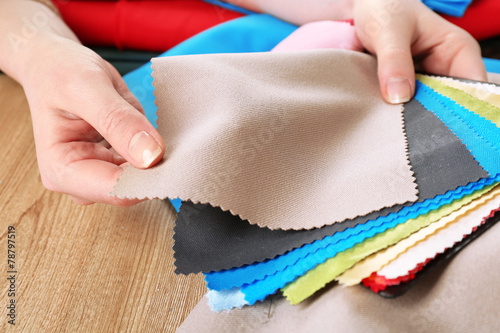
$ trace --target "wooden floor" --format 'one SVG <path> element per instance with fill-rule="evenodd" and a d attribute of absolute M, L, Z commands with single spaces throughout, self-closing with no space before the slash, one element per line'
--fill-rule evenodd
<path fill-rule="evenodd" d="M 29 110 L 22 88 L 4 75 L 0 76 L 0 263 L 0 332 L 172 332 L 176 329 L 205 292 L 202 276 L 178 276 L 174 274 L 172 239 L 175 212 L 168 202 L 156 200 L 142 203 L 131 208 L 120 208 L 103 205 L 78 206 L 67 196 L 47 191 L 42 185 L 37 166 Z M 15 300 L 15 327 L 8 323 L 8 306 L 11 299 Z M 8 268 L 8 235 L 11 239 L 11 261 L 12 267 Z M 15 290 L 15 297 L 8 297 L 8 289 Z M 15 280 L 6 280 L 15 274 Z"/>

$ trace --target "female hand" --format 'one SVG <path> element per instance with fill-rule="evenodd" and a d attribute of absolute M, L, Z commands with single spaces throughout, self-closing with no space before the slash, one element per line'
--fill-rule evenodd
<path fill-rule="evenodd" d="M 73 41 L 56 36 L 51 36 L 40 42 L 33 69 L 22 81 L 30 105 L 39 166 L 43 184 L 50 190 L 70 194 L 78 204 L 86 204 L 100 202 L 124 206 L 133 204 L 138 201 L 124 200 L 108 196 L 127 161 L 139 168 L 146 168 L 156 163 L 163 157 L 164 149 L 163 140 L 146 118 L 140 104 L 127 87 L 116 69 L 92 51 Z"/>
<path fill-rule="evenodd" d="M 135 204 L 137 200 L 120 199 L 109 195 L 126 162 L 140 168 L 147 168 L 157 163 L 164 155 L 164 142 L 158 133 L 145 117 L 142 108 L 115 69 L 94 52 L 80 44 L 74 35 L 59 17 L 42 4 L 24 0 L 1 0 L 0 5 L 0 57 L 0 68 L 23 85 L 30 107 L 39 167 L 43 183 L 48 189 L 71 195 L 77 203 L 84 204 L 99 202 L 123 206 Z"/>
<path fill-rule="evenodd" d="M 419 0 L 296 0 L 292 2 L 288 0 L 228 0 L 228 2 L 262 12 L 267 12 L 292 23 L 300 25 L 313 21 L 326 20 L 342 20 L 353 19 L 360 40 L 364 47 L 378 58 L 378 74 L 382 95 L 388 103 L 405 103 L 413 96 L 415 87 L 415 69 L 433 74 L 452 76 L 475 80 L 486 81 L 486 74 L 478 43 L 465 31 L 447 21 L 429 9 Z"/>
<path fill-rule="evenodd" d="M 486 81 L 486 73 L 478 43 L 466 32 L 460 28 L 450 23 L 429 9 L 420 0 L 354 0 L 353 16 L 358 35 L 364 47 L 370 52 L 376 55 L 378 60 L 378 76 L 383 97 L 390 103 L 401 103 L 409 101 L 415 92 L 415 69 L 438 75 L 444 75 L 465 78 L 473 80 Z"/>

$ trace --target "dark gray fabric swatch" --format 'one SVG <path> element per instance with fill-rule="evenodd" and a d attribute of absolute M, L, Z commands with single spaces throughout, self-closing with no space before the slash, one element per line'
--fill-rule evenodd
<path fill-rule="evenodd" d="M 254 225 L 216 207 L 188 202 L 183 202 L 179 212 L 174 230 L 174 245 L 176 273 L 184 274 L 215 271 L 237 267 L 273 258 L 296 248 L 333 234 L 399 210 L 406 205 L 396 205 L 364 216 L 316 229 L 308 230 L 272 230 Z M 419 201 L 425 200 L 488 176 L 462 143 L 438 118 L 428 111 L 415 99 L 405 104 L 404 115 L 410 162 L 419 188 Z"/>

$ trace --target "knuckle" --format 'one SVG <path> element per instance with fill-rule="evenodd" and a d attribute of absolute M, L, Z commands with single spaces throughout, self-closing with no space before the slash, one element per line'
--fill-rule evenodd
<path fill-rule="evenodd" d="M 461 29 L 457 29 L 454 31 L 449 33 L 445 38 L 445 48 L 448 53 L 450 58 L 459 53 L 465 50 L 472 51 L 480 55 L 481 50 L 479 45 L 475 39 L 467 32 Z"/>
<path fill-rule="evenodd" d="M 454 42 L 463 43 L 470 43 L 473 41 L 471 35 L 465 31 L 463 30 L 458 30 L 450 34 L 451 38 Z"/>
<path fill-rule="evenodd" d="M 52 155 L 53 159 L 43 159 L 39 161 L 39 166 L 41 181 L 43 185 L 47 190 L 60 193 L 67 193 L 67 187 L 68 179 L 72 179 L 71 178 L 70 162 L 72 151 L 68 150 L 62 150 L 58 155 Z M 65 151 L 69 153 L 64 154 Z"/>
<path fill-rule="evenodd" d="M 472 35 L 463 29 L 454 25 L 453 28 L 445 37 L 445 41 L 451 46 L 455 45 L 458 47 L 472 47 L 480 49 L 479 45 Z"/>
<path fill-rule="evenodd" d="M 389 45 L 379 52 L 379 56 L 384 58 L 387 59 L 395 59 L 406 58 L 411 59 L 412 55 L 409 47 L 405 47 L 393 45 Z"/>
<path fill-rule="evenodd" d="M 92 155 L 93 149 L 93 145 L 89 144 L 82 145 L 81 143 L 77 142 L 71 142 L 63 145 L 60 145 L 59 150 L 55 156 L 58 162 L 53 164 L 53 167 L 57 167 L 57 172 L 60 177 L 71 177 L 71 165 L 74 163 L 87 158 Z"/>
<path fill-rule="evenodd" d="M 83 92 L 87 93 L 88 89 L 92 86 L 88 86 L 88 82 L 97 82 L 102 81 L 104 76 L 102 70 L 97 66 L 91 66 L 87 65 L 75 70 L 73 67 L 72 71 L 68 70 L 64 70 L 56 71 L 58 74 L 57 80 L 61 83 L 60 86 L 64 88 L 60 92 L 67 98 L 73 101 L 79 96 L 81 96 L 77 98 L 81 98 L 82 94 L 76 92 Z M 68 72 L 74 73 L 71 75 L 64 75 L 61 73 L 66 73 Z"/>
<path fill-rule="evenodd" d="M 123 131 L 124 128 L 130 114 L 129 110 L 125 107 L 119 106 L 112 109 L 106 112 L 104 116 L 100 119 L 100 123 L 99 125 L 103 135 L 108 138 L 113 134 L 117 132 L 119 133 Z"/>

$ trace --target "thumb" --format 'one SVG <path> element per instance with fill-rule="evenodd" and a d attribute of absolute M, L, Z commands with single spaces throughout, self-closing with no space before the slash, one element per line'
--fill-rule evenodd
<path fill-rule="evenodd" d="M 165 148 L 164 142 L 160 135 L 153 126 L 142 113 L 125 100 L 115 88 L 112 83 L 107 80 L 98 80 L 89 90 L 84 96 L 93 96 L 87 99 L 92 103 L 85 103 L 85 107 L 77 111 L 78 115 L 85 120 L 96 129 L 117 152 L 134 166 L 140 168 L 147 168 L 155 164 L 161 160 L 164 154 Z"/>
<path fill-rule="evenodd" d="M 415 82 L 415 73 L 411 49 L 413 35 L 415 22 L 410 16 L 386 10 L 383 4 L 376 4 L 369 2 L 361 2 L 363 4 L 356 7 L 356 14 L 358 18 L 356 22 L 358 34 L 363 45 L 367 50 L 376 55 L 378 63 L 378 76 L 381 92 L 383 97 L 388 103 L 395 104 L 407 102 L 411 99 L 414 93 Z M 382 11 L 386 14 L 379 18 L 376 14 Z"/>
<path fill-rule="evenodd" d="M 401 49 L 390 49 L 377 53 L 378 63 L 378 76 L 382 94 L 384 99 L 389 103 L 394 104 L 405 103 L 409 101 L 413 96 L 415 88 L 415 76 L 412 58 L 410 52 L 405 52 Z"/>
<path fill-rule="evenodd" d="M 392 31 L 385 31 L 381 33 L 380 40 L 375 42 L 374 46 L 378 64 L 378 77 L 383 97 L 386 101 L 392 104 L 396 104 L 408 102 L 413 96 L 415 88 L 415 72 L 413 60 L 411 52 L 411 36 L 406 36 L 406 34 L 396 30 L 390 29 Z"/>

